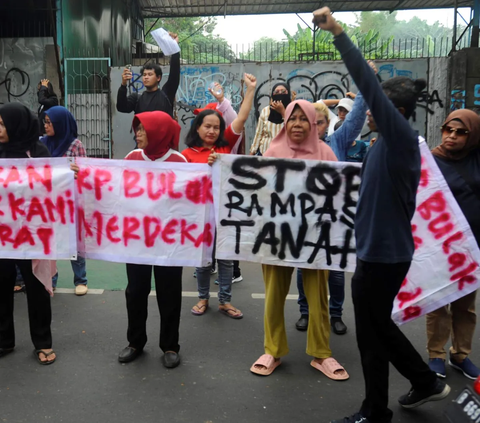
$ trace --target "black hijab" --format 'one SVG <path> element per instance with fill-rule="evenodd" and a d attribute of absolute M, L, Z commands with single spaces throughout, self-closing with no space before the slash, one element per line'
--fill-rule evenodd
<path fill-rule="evenodd" d="M 281 82 L 274 85 L 272 89 L 272 93 L 271 98 L 274 101 L 281 101 L 286 109 L 286 108 L 291 101 L 291 94 L 290 87 L 288 83 Z M 282 123 L 284 121 L 283 117 L 279 113 L 272 109 L 271 108 L 268 120 L 273 123 L 278 124 Z M 278 94 L 274 95 L 275 89 L 280 86 L 284 87 L 288 92 L 288 94 Z"/>
<path fill-rule="evenodd" d="M 17 102 L 6 104 L 0 107 L 0 116 L 3 121 L 10 141 L 6 143 L 0 143 L 0 158 L 27 158 L 29 153 L 31 157 L 49 157 L 50 155 L 47 148 L 39 141 L 39 127 L 38 118 L 25 106 Z"/>

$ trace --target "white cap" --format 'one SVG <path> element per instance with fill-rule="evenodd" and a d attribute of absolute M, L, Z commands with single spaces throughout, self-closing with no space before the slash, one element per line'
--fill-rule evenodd
<path fill-rule="evenodd" d="M 346 98 L 342 98 L 344 99 L 341 99 L 336 107 L 338 109 L 339 107 L 343 107 L 344 108 L 349 112 L 352 110 L 354 102 L 352 99 Z"/>

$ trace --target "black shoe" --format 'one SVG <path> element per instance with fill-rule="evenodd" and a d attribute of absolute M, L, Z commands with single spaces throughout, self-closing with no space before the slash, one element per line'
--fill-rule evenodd
<path fill-rule="evenodd" d="M 296 329 L 300 331 L 306 331 L 308 328 L 309 316 L 307 315 L 302 314 L 300 318 L 296 323 Z"/>
<path fill-rule="evenodd" d="M 133 361 L 143 353 L 143 349 L 138 349 L 128 346 L 121 351 L 118 357 L 118 361 L 121 363 L 126 363 L 131 362 Z"/>
<path fill-rule="evenodd" d="M 341 317 L 331 317 L 330 321 L 333 332 L 338 335 L 342 335 L 346 333 L 347 331 L 347 327 L 343 322 Z"/>
<path fill-rule="evenodd" d="M 341 419 L 335 420 L 333 420 L 329 423 L 369 423 L 369 420 L 365 417 L 363 416 L 359 413 L 355 413 L 354 415 Z"/>
<path fill-rule="evenodd" d="M 436 379 L 434 387 L 428 390 L 416 390 L 412 388 L 409 393 L 400 397 L 398 401 L 402 407 L 407 409 L 414 408 L 423 404 L 430 401 L 438 401 L 444 399 L 450 392 L 450 387 L 444 382 L 439 379 Z"/>
<path fill-rule="evenodd" d="M 178 353 L 172 351 L 168 351 L 163 355 L 162 360 L 164 367 L 169 368 L 173 368 L 177 367 L 180 363 L 180 357 Z"/>
<path fill-rule="evenodd" d="M 0 348 L 0 358 L 1 358 L 13 352 L 14 350 L 14 348 Z"/>

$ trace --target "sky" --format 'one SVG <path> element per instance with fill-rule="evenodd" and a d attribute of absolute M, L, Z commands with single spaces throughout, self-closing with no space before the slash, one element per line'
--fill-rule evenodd
<path fill-rule="evenodd" d="M 297 24 L 300 24 L 303 29 L 307 26 L 294 14 L 285 14 L 283 15 L 249 15 L 237 16 L 217 17 L 217 24 L 214 34 L 218 35 L 224 38 L 232 45 L 239 45 L 244 44 L 246 49 L 249 42 L 250 44 L 262 37 L 270 37 L 280 41 L 286 39 L 282 29 L 286 29 L 290 34 L 294 34 L 297 29 Z M 446 26 L 453 27 L 454 9 L 429 9 L 427 10 L 413 10 L 399 11 L 397 14 L 397 20 L 409 20 L 415 16 L 432 24 L 438 21 Z M 333 15 L 339 20 L 350 25 L 354 25 L 356 20 L 354 12 L 338 12 Z M 460 8 L 459 12 L 468 20 L 470 8 Z M 310 24 L 312 16 L 311 14 L 300 14 L 304 21 Z M 459 22 L 463 23 L 459 17 Z"/>

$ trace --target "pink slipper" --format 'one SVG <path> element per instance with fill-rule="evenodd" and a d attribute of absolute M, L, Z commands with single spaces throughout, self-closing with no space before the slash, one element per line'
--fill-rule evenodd
<path fill-rule="evenodd" d="M 204 315 L 208 308 L 208 300 L 201 300 L 191 309 L 191 313 L 194 315 L 199 316 Z"/>
<path fill-rule="evenodd" d="M 270 375 L 281 363 L 280 359 L 276 360 L 273 356 L 268 354 L 264 354 L 254 363 L 250 369 L 252 373 L 264 376 Z"/>
<path fill-rule="evenodd" d="M 320 364 L 314 360 L 311 361 L 310 365 L 325 374 L 329 378 L 333 380 L 341 381 L 349 379 L 349 376 L 345 369 L 332 357 L 328 358 L 324 358 L 322 364 Z M 336 374 L 335 372 L 342 370 L 345 374 Z"/>

